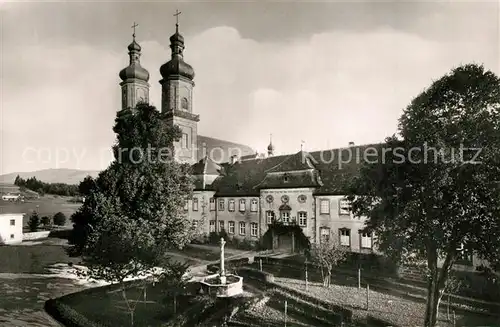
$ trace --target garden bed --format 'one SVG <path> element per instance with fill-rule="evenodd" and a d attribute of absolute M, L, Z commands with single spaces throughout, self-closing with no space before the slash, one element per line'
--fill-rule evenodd
<path fill-rule="evenodd" d="M 352 310 L 353 314 L 353 319 L 357 321 L 365 321 L 369 315 L 399 326 L 418 326 L 423 324 L 425 309 L 425 304 L 412 301 L 396 296 L 386 294 L 371 290 L 369 294 L 369 311 L 366 310 L 366 289 L 332 284 L 329 288 L 323 287 L 321 283 L 310 281 L 306 292 L 304 281 L 300 280 L 280 277 L 275 277 L 275 283 L 283 288 L 301 292 L 309 296 L 328 301 L 328 302 L 345 307 Z M 474 326 L 485 325 L 496 325 L 500 324 L 500 318 L 486 315 L 481 315 L 472 313 L 463 315 L 457 313 L 456 318 L 457 324 L 462 325 L 460 322 L 468 321 L 467 325 L 470 326 L 472 321 Z M 439 326 L 452 326 L 451 322 L 446 321 L 446 312 L 441 309 Z"/>

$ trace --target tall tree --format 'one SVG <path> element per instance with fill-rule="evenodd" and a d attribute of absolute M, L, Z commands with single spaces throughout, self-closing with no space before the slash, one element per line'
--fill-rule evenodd
<path fill-rule="evenodd" d="M 451 270 L 463 248 L 493 263 L 500 255 L 500 148 L 500 80 L 496 75 L 480 66 L 469 64 L 457 68 L 433 83 L 429 88 L 415 98 L 406 109 L 400 119 L 399 130 L 400 136 L 390 137 L 378 152 L 378 160 L 373 159 L 362 168 L 359 177 L 355 179 L 350 197 L 353 202 L 353 211 L 358 216 L 367 216 L 367 226 L 376 232 L 378 247 L 400 263 L 410 259 L 426 261 L 428 272 L 428 287 L 425 326 L 430 327 L 437 324 L 439 305 Z"/>
<path fill-rule="evenodd" d="M 121 283 L 123 297 L 127 301 L 124 282 L 126 278 L 155 272 L 157 267 L 171 267 L 167 255 L 169 250 L 183 247 L 191 238 L 192 226 L 183 209 L 186 198 L 190 196 L 193 188 L 188 165 L 175 162 L 169 152 L 171 144 L 180 137 L 180 129 L 167 127 L 161 114 L 152 106 L 145 104 L 138 104 L 135 111 L 125 110 L 118 113 L 115 123 L 114 130 L 117 135 L 117 142 L 113 148 L 115 159 L 107 169 L 100 173 L 93 183 L 87 180 L 86 201 L 72 218 L 74 225 L 72 244 L 72 254 L 82 255 L 88 267 L 87 275 L 92 278 Z M 133 311 L 131 317 L 133 325 Z"/>

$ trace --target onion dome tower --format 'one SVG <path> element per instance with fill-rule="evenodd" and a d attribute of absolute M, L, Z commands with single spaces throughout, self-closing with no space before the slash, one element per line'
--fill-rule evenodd
<path fill-rule="evenodd" d="M 173 148 L 174 158 L 179 161 L 193 164 L 198 161 L 197 140 L 197 124 L 199 121 L 199 115 L 194 114 L 192 105 L 194 81 L 193 80 L 195 75 L 194 70 L 190 65 L 185 62 L 183 52 L 185 48 L 184 42 L 184 38 L 179 32 L 179 27 L 178 20 L 180 13 L 177 11 L 175 15 L 177 20 L 175 33 L 170 37 L 171 59 L 160 67 L 160 73 L 162 78 L 159 82 L 162 87 L 162 112 L 165 116 L 166 122 L 169 126 L 178 126 L 182 132 L 181 139 L 173 144 Z"/>
<path fill-rule="evenodd" d="M 136 107 L 137 103 L 142 102 L 149 103 L 149 72 L 140 65 L 141 47 L 135 40 L 135 29 L 138 25 L 134 23 L 133 28 L 134 30 L 132 43 L 128 46 L 129 56 L 129 66 L 128 66 L 120 71 L 119 76 L 122 81 L 120 85 L 122 89 L 122 109 L 132 108 L 131 109 Z"/>
<path fill-rule="evenodd" d="M 270 136 L 270 142 L 267 148 L 268 152 L 268 155 L 269 157 L 274 155 L 275 148 L 273 144 L 272 143 L 272 133 Z"/>

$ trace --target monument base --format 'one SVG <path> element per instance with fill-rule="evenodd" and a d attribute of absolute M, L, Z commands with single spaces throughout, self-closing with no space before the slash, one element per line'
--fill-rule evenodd
<path fill-rule="evenodd" d="M 224 276 L 210 276 L 201 281 L 200 283 L 205 294 L 207 294 L 219 297 L 230 297 L 239 295 L 243 293 L 243 277 L 231 274 Z M 226 280 L 223 282 L 224 278 Z"/>

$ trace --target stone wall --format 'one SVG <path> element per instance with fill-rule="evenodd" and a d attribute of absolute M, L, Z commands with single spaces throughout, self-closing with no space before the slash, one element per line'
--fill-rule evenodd
<path fill-rule="evenodd" d="M 37 232 L 23 233 L 23 241 L 31 241 L 35 240 L 44 239 L 48 237 L 50 233 L 50 231 L 40 231 L 42 232 Z"/>

